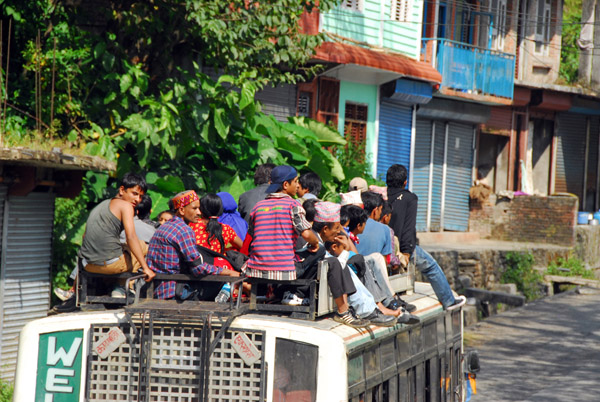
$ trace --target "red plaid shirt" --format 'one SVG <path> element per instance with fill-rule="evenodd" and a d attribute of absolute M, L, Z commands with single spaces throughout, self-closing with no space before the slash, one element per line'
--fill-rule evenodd
<path fill-rule="evenodd" d="M 204 263 L 197 264 L 198 260 L 202 262 L 202 257 L 196 246 L 195 234 L 191 227 L 185 223 L 181 217 L 176 216 L 159 227 L 150 241 L 146 260 L 149 267 L 157 273 L 177 274 L 182 272 L 182 268 L 189 267 L 189 271 L 196 276 L 211 274 L 220 274 L 223 268 Z M 176 281 L 160 281 L 154 292 L 154 297 L 160 299 L 168 299 L 175 296 Z"/>

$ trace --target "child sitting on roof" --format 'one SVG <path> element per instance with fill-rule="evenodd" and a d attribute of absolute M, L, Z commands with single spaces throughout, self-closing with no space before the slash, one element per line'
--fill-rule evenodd
<path fill-rule="evenodd" d="M 364 257 L 354 251 L 351 242 L 343 232 L 333 241 L 328 241 L 325 245 L 328 251 L 332 256 L 336 257 L 342 266 L 347 266 L 350 268 L 352 277 L 357 288 L 364 284 L 360 281 L 359 277 L 365 275 L 369 268 L 366 263 Z M 419 317 L 413 315 L 401 308 L 393 309 L 385 307 L 381 301 L 376 303 L 377 309 L 370 315 L 364 318 L 372 322 L 379 316 L 383 315 L 397 317 L 399 323 L 412 324 L 420 322 Z M 351 306 L 356 302 L 351 295 L 348 299 Z M 377 325 L 386 325 L 385 322 Z"/>

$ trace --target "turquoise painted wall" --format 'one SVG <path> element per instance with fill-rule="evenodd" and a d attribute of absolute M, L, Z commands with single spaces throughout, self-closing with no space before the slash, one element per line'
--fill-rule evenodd
<path fill-rule="evenodd" d="M 376 107 L 378 100 L 376 85 L 370 85 L 355 83 L 341 80 L 340 84 L 339 107 L 338 130 L 343 136 L 344 132 L 344 126 L 345 106 L 347 102 L 362 104 L 366 104 L 368 108 L 367 119 L 367 143 L 365 149 L 368 160 L 371 164 L 372 170 L 375 165 L 374 158 L 377 144 L 375 136 L 376 120 Z"/>
<path fill-rule="evenodd" d="M 407 19 L 410 21 L 400 22 L 391 20 L 391 14 L 392 0 L 363 0 L 363 7 L 362 12 L 352 11 L 339 6 L 327 13 L 322 14 L 321 25 L 321 30 L 358 41 L 373 45 L 387 48 L 414 58 L 419 57 L 421 34 L 421 26 L 423 7 L 423 0 L 413 0 L 411 7 L 411 16 Z"/>

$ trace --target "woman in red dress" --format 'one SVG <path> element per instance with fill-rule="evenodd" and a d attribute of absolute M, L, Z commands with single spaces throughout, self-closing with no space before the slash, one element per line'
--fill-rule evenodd
<path fill-rule="evenodd" d="M 201 219 L 196 223 L 189 223 L 195 233 L 197 244 L 210 249 L 219 253 L 224 254 L 226 250 L 233 249 L 239 250 L 242 246 L 242 241 L 236 234 L 234 230 L 231 226 L 218 222 L 218 218 L 223 212 L 223 205 L 220 197 L 215 194 L 210 193 L 203 196 L 200 200 L 200 205 Z M 225 266 L 232 270 L 232 268 L 226 260 L 216 257 L 214 265 Z"/>

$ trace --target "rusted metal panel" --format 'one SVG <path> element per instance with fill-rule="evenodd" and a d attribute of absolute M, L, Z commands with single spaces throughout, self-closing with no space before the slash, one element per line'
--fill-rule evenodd
<path fill-rule="evenodd" d="M 586 116 L 566 113 L 559 115 L 557 120 L 558 126 L 558 143 L 556 159 L 555 182 L 554 191 L 560 193 L 571 193 L 577 195 L 580 200 L 580 207 L 583 193 L 584 166 L 586 143 Z"/>
<path fill-rule="evenodd" d="M 439 84 L 442 82 L 441 74 L 429 64 L 415 60 L 403 55 L 375 51 L 357 46 L 336 42 L 325 42 L 318 48 L 314 59 L 316 60 L 340 64 L 352 64 L 376 68 L 401 74 L 404 76 Z"/>
<path fill-rule="evenodd" d="M 481 131 L 487 134 L 492 134 L 506 136 L 510 136 L 512 127 L 512 108 L 506 107 L 491 107 L 490 110 L 490 118 L 486 123 L 481 126 Z"/>

